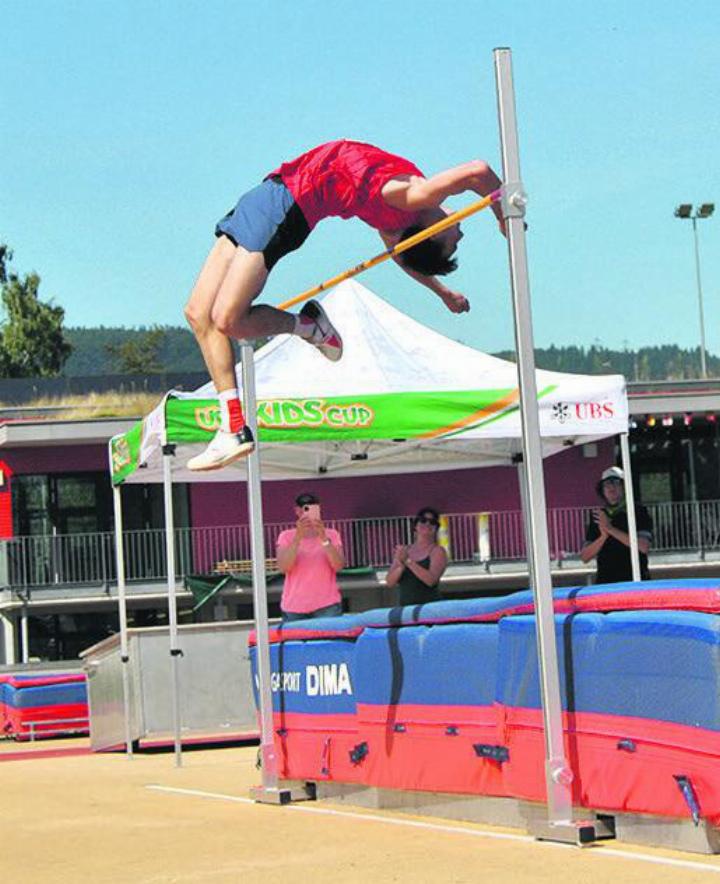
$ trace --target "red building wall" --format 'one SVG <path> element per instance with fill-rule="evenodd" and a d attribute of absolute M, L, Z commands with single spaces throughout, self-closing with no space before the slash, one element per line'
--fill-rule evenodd
<path fill-rule="evenodd" d="M 293 500 L 301 491 L 312 490 L 321 497 L 325 515 L 338 519 L 413 514 L 423 506 L 432 506 L 445 513 L 517 510 L 521 507 L 516 467 L 491 467 L 478 469 L 355 478 L 321 478 L 263 483 L 263 516 L 266 523 L 286 521 L 293 519 Z M 598 455 L 593 458 L 584 457 L 582 448 L 574 448 L 545 460 L 546 492 L 548 507 L 585 506 L 596 503 L 594 487 L 602 470 L 613 463 L 613 440 L 598 442 Z M 199 483 L 191 486 L 191 517 L 193 526 L 215 526 L 247 523 L 247 496 L 244 484 Z"/>
<path fill-rule="evenodd" d="M 3 452 L 3 456 L 15 474 L 32 474 L 65 473 L 92 471 L 108 471 L 108 460 L 107 445 L 70 445 L 46 446 L 34 448 L 28 447 L 9 449 Z"/>

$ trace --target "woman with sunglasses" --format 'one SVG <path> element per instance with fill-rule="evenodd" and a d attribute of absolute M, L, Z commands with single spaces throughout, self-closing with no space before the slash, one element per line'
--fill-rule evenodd
<path fill-rule="evenodd" d="M 437 586 L 447 566 L 447 555 L 443 547 L 437 543 L 437 534 L 439 526 L 439 514 L 435 509 L 426 507 L 420 510 L 413 520 L 414 532 L 414 542 L 408 546 L 400 545 L 396 547 L 393 561 L 386 578 L 386 586 L 391 587 L 399 586 L 399 602 L 400 606 L 424 604 L 442 599 Z"/>

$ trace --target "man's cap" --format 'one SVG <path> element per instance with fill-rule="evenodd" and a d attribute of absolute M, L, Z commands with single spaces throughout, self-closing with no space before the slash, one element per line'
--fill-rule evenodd
<path fill-rule="evenodd" d="M 604 471 L 601 476 L 600 482 L 601 484 L 606 481 L 610 479 L 618 480 L 624 482 L 624 473 L 621 468 L 616 466 L 612 466 Z"/>
<path fill-rule="evenodd" d="M 298 495 L 295 500 L 296 506 L 301 507 L 306 505 L 317 504 L 321 503 L 318 496 L 313 493 L 309 492 L 305 492 Z"/>

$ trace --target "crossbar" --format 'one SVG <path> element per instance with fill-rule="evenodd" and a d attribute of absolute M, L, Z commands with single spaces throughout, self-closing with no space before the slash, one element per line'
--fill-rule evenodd
<path fill-rule="evenodd" d="M 411 236 L 379 254 L 280 304 L 279 309 L 286 310 L 295 305 L 311 298 L 317 294 L 333 287 L 344 280 L 351 278 L 413 247 L 426 239 L 451 227 L 468 217 L 490 206 L 501 199 L 502 192 L 499 188 L 482 199 L 450 214 L 445 218 Z"/>

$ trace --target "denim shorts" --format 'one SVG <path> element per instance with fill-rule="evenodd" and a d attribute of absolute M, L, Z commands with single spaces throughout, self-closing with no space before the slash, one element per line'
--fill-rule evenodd
<path fill-rule="evenodd" d="M 282 612 L 282 622 L 284 623 L 307 619 L 315 619 L 323 617 L 339 616 L 343 613 L 341 601 L 307 613 Z"/>
<path fill-rule="evenodd" d="M 271 177 L 241 196 L 234 208 L 217 223 L 215 230 L 215 236 L 225 235 L 237 246 L 241 246 L 251 252 L 263 253 L 266 269 L 269 271 L 281 257 L 300 247 L 311 231 L 306 220 L 288 188 L 278 177 Z"/>

